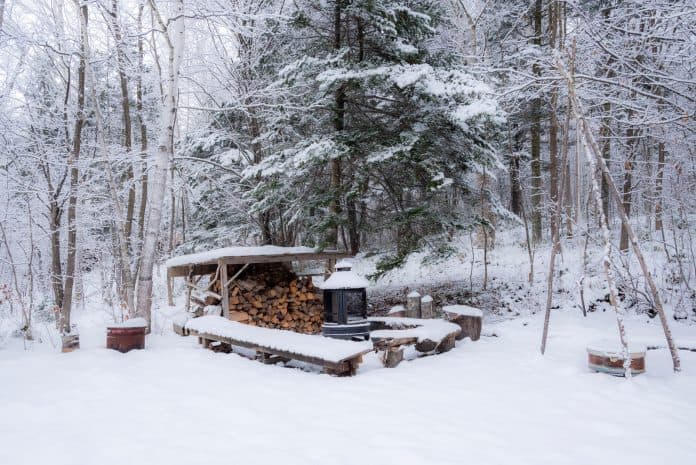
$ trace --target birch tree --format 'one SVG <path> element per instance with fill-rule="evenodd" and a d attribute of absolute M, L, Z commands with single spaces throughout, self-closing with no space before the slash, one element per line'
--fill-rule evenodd
<path fill-rule="evenodd" d="M 154 0 L 150 0 L 151 6 L 163 33 L 168 52 L 168 57 L 164 99 L 160 117 L 160 133 L 156 152 L 148 175 L 149 215 L 145 231 L 137 290 L 137 315 L 151 322 L 151 315 L 154 265 L 157 257 L 157 246 L 161 227 L 169 161 L 174 151 L 174 133 L 178 107 L 179 76 L 184 47 L 184 0 L 176 0 L 173 16 L 165 23 Z"/>

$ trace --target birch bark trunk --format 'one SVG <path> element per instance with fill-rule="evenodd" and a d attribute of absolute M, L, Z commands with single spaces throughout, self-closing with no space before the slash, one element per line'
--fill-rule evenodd
<path fill-rule="evenodd" d="M 602 156 L 601 151 L 584 116 L 584 112 L 575 92 L 575 86 L 573 77 L 567 73 L 563 63 L 559 60 L 558 65 L 567 83 L 572 110 L 581 130 L 588 147 L 588 160 L 592 168 L 597 163 L 607 183 L 611 197 L 614 201 L 629 238 L 632 247 L 648 285 L 655 309 L 660 319 L 673 362 L 673 369 L 676 373 L 681 371 L 680 360 L 669 326 L 660 294 L 655 281 L 648 268 L 637 238 L 626 213 L 623 208 L 621 195 L 609 172 L 608 166 Z M 630 359 L 625 341 L 621 341 L 624 345 L 624 359 L 630 364 Z M 605 270 L 608 270 L 608 262 L 605 258 Z M 595 192 L 598 186 L 593 185 Z M 607 229 L 604 234 L 609 234 Z M 593 178 L 596 185 L 596 178 Z"/>
<path fill-rule="evenodd" d="M 144 238 L 140 272 L 137 289 L 137 315 L 151 322 L 152 290 L 152 279 L 162 218 L 164 196 L 166 191 L 167 175 L 169 159 L 173 154 L 173 140 L 178 101 L 178 90 L 179 70 L 184 48 L 184 0 L 176 0 L 175 15 L 165 27 L 166 40 L 169 50 L 168 69 L 166 91 L 161 116 L 161 131 L 151 173 L 149 177 L 149 199 L 150 211 Z M 165 26 L 157 10 L 153 0 L 150 1 L 152 7 L 163 26 Z"/>

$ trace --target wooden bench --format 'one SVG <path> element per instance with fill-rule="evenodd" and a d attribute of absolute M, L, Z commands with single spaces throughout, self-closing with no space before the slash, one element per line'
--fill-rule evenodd
<path fill-rule="evenodd" d="M 323 367 L 326 373 L 338 376 L 351 376 L 355 374 L 363 355 L 374 350 L 368 343 L 340 340 L 282 330 L 257 327 L 247 325 L 216 316 L 206 316 L 190 320 L 184 324 L 184 334 L 198 336 L 200 344 L 209 349 L 213 341 L 231 346 L 242 347 L 256 351 L 257 359 L 267 364 L 295 360 Z"/>

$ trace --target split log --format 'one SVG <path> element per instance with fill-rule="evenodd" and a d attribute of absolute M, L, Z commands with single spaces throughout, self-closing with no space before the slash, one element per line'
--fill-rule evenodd
<path fill-rule="evenodd" d="M 323 320 L 323 306 L 321 294 L 315 288 L 310 277 L 298 277 L 284 264 L 253 264 L 243 270 L 237 266 L 233 265 L 221 275 L 235 275 L 241 270 L 243 271 L 239 278 L 230 283 L 227 304 L 229 310 L 228 317 L 232 320 L 255 326 L 291 330 L 304 333 L 320 333 Z M 221 286 L 218 280 L 209 286 L 213 293 L 219 290 Z"/>
<path fill-rule="evenodd" d="M 384 367 L 389 368 L 393 368 L 397 366 L 403 359 L 404 355 L 404 351 L 403 347 L 395 347 L 389 348 L 382 353 L 381 359 Z"/>
<path fill-rule="evenodd" d="M 422 353 L 426 353 L 433 352 L 438 346 L 438 342 L 428 339 L 424 339 L 424 340 L 417 342 L 415 345 L 416 350 Z"/>
<path fill-rule="evenodd" d="M 454 348 L 455 346 L 455 335 L 449 335 L 441 341 L 435 349 L 437 353 L 443 353 L 448 351 Z"/>

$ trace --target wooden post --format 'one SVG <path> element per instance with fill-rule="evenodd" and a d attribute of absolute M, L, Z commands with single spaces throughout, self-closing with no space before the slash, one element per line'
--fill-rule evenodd
<path fill-rule="evenodd" d="M 172 282 L 173 278 L 169 276 L 169 272 L 168 271 L 167 282 L 167 287 L 168 303 L 169 307 L 174 306 L 173 295 L 173 284 Z"/>
<path fill-rule="evenodd" d="M 186 312 L 190 312 L 191 304 L 191 295 L 192 289 L 190 285 L 193 271 L 193 267 L 189 267 L 189 270 L 187 275 L 185 279 L 186 281 L 187 287 L 187 291 L 186 306 L 185 308 Z"/>
<path fill-rule="evenodd" d="M 407 295 L 407 307 L 406 316 L 412 318 L 421 318 L 421 295 L 417 291 L 413 291 Z"/>
<path fill-rule="evenodd" d="M 433 299 L 430 295 L 426 295 L 421 298 L 420 307 L 421 305 L 421 318 L 433 318 Z"/>
<path fill-rule="evenodd" d="M 335 259 L 329 259 L 326 264 L 326 268 L 324 274 L 324 278 L 325 280 L 329 278 L 331 274 L 335 271 L 335 267 L 336 261 Z"/>
<path fill-rule="evenodd" d="M 221 292 L 221 299 L 223 314 L 222 316 L 225 318 L 229 318 L 229 287 L 228 280 L 227 265 L 222 261 L 218 261 L 218 268 L 220 272 Z"/>

